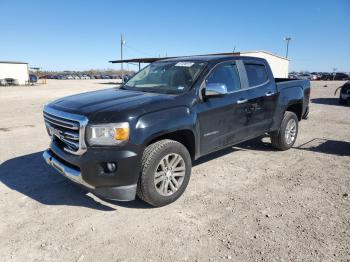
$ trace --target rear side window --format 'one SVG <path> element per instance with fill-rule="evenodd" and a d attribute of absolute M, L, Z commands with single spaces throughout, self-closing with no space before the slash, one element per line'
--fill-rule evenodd
<path fill-rule="evenodd" d="M 265 66 L 261 64 L 245 64 L 245 67 L 247 74 L 249 85 L 251 87 L 263 84 L 264 83 L 268 80 L 267 72 Z"/>

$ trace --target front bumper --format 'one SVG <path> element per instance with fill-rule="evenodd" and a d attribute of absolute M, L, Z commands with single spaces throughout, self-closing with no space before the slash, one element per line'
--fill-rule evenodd
<path fill-rule="evenodd" d="M 82 178 L 81 173 L 81 172 L 64 164 L 63 162 L 58 159 L 54 157 L 50 150 L 46 150 L 43 154 L 43 157 L 48 165 L 52 166 L 55 169 L 60 173 L 66 177 L 74 182 L 90 189 L 94 189 L 95 187 L 89 184 Z"/>
<path fill-rule="evenodd" d="M 139 169 L 140 163 L 139 154 L 127 150 L 121 151 L 117 151 L 112 149 L 102 148 L 89 148 L 86 153 L 80 156 L 73 155 L 65 152 L 52 142 L 50 148 L 43 153 L 43 156 L 47 164 L 51 166 L 64 176 L 79 185 L 91 192 L 103 198 L 114 200 L 127 201 L 134 200 L 136 195 L 136 191 L 139 174 Z M 103 167 L 103 163 L 114 162 L 118 166 L 114 172 L 106 172 Z"/>

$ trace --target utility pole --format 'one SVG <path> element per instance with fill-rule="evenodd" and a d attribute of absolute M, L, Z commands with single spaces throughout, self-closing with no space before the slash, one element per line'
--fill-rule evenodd
<path fill-rule="evenodd" d="M 288 58 L 289 46 L 289 42 L 293 39 L 290 37 L 285 37 L 284 40 L 285 40 L 287 44 L 286 53 L 286 58 Z"/>
<path fill-rule="evenodd" d="M 333 68 L 333 81 L 335 79 L 335 75 L 336 75 L 337 68 Z"/>
<path fill-rule="evenodd" d="M 121 34 L 121 39 L 120 43 L 121 49 L 121 60 L 123 60 L 123 45 L 125 45 L 125 40 L 123 38 L 123 34 Z M 123 71 L 123 63 L 121 63 L 121 71 Z"/>

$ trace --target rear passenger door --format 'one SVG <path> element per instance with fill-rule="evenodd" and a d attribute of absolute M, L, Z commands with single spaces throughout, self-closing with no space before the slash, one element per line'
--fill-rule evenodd
<path fill-rule="evenodd" d="M 263 61 L 260 62 L 255 60 L 250 61 L 246 60 L 243 62 L 246 74 L 246 89 L 245 96 L 247 107 L 246 111 L 247 115 L 247 123 L 246 132 L 253 137 L 260 136 L 269 130 L 272 123 L 272 119 L 276 108 L 277 98 L 278 93 L 277 92 L 275 82 L 271 80 L 273 77 L 272 73 Z"/>

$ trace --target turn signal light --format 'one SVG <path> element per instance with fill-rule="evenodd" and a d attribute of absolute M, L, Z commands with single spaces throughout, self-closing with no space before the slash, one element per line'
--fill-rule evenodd
<path fill-rule="evenodd" d="M 121 127 L 119 128 L 115 128 L 115 137 L 114 135 L 115 140 L 128 140 L 129 138 L 129 127 Z"/>

